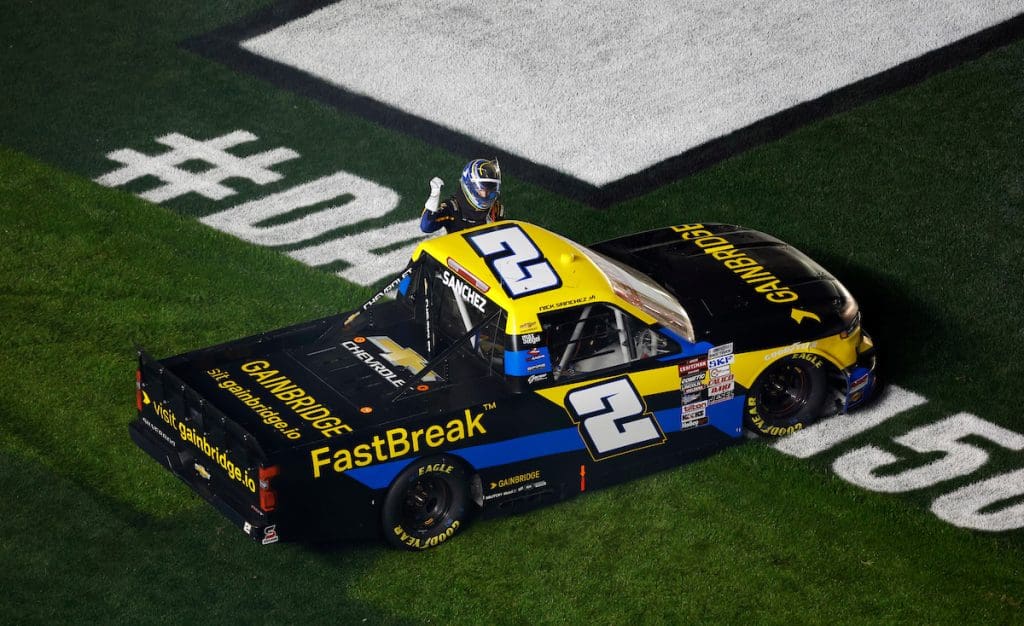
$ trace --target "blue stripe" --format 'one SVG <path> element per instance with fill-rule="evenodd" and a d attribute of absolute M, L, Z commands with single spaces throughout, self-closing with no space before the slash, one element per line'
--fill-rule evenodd
<path fill-rule="evenodd" d="M 549 352 L 547 347 L 534 348 L 539 353 L 535 355 L 530 354 L 531 350 L 513 351 L 505 351 L 505 371 L 507 375 L 520 376 L 524 376 L 552 371 Z"/>
<path fill-rule="evenodd" d="M 482 469 L 547 456 L 584 449 L 584 444 L 576 425 L 563 429 L 525 436 L 500 442 L 484 444 L 444 452 L 461 457 L 477 469 Z M 394 461 L 348 470 L 345 474 L 372 489 L 385 489 L 404 468 L 419 457 L 410 457 Z M 742 408 L 745 396 L 739 396 L 708 408 L 709 425 L 734 438 L 742 436 Z M 654 412 L 656 418 L 664 433 L 673 433 L 681 430 L 681 410 L 678 406 Z"/>
<path fill-rule="evenodd" d="M 452 452 L 464 458 L 474 466 L 481 469 L 509 463 L 583 449 L 584 445 L 577 428 L 573 427 L 526 436 L 502 442 L 480 445 Z"/>
<path fill-rule="evenodd" d="M 729 436 L 735 438 L 741 437 L 743 433 L 743 409 L 746 397 L 745 395 L 736 395 L 732 399 L 710 406 L 708 410 L 709 424 Z"/>
<path fill-rule="evenodd" d="M 479 470 L 529 459 L 583 449 L 584 445 L 576 427 L 569 428 L 526 436 L 500 442 L 480 445 L 444 452 L 459 456 Z M 399 460 L 348 470 L 345 474 L 372 489 L 381 489 L 387 487 L 404 468 L 418 457 L 403 458 Z"/>
<path fill-rule="evenodd" d="M 665 327 L 662 327 L 657 330 L 673 340 L 681 346 L 681 351 L 674 354 L 658 358 L 659 361 L 670 361 L 682 358 L 705 354 L 714 346 L 709 342 L 703 341 L 695 344 L 688 341 L 676 333 Z"/>

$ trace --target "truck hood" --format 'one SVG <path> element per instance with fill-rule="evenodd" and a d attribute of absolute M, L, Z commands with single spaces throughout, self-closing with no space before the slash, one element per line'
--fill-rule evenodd
<path fill-rule="evenodd" d="M 819 265 L 795 248 L 765 233 L 732 225 L 718 224 L 694 224 L 644 232 L 590 246 L 595 250 L 640 271 L 662 285 L 680 301 L 693 322 L 697 341 L 735 341 L 737 350 L 751 350 L 823 337 L 842 331 L 857 304 L 842 284 Z"/>

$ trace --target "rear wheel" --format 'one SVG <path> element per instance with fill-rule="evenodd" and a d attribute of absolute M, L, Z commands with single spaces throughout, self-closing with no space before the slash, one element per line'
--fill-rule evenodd
<path fill-rule="evenodd" d="M 384 535 L 391 544 L 409 550 L 421 550 L 437 546 L 451 537 L 465 525 L 469 504 L 469 489 L 465 472 L 459 460 L 446 456 L 436 456 L 417 461 L 409 466 L 396 478 L 385 499 L 382 517 Z"/>
<path fill-rule="evenodd" d="M 780 436 L 796 432 L 816 420 L 821 414 L 827 393 L 826 363 L 823 357 L 809 353 L 797 353 L 781 358 L 760 374 L 748 393 L 744 422 L 751 431 L 768 436 Z"/>

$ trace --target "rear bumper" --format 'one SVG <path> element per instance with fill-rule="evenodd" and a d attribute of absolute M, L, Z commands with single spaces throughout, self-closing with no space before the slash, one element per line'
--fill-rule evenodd
<path fill-rule="evenodd" d="M 128 425 L 129 435 L 134 443 L 147 454 L 169 470 L 193 491 L 216 508 L 236 526 L 256 541 L 265 545 L 279 541 L 278 526 L 274 518 L 256 507 L 239 501 L 226 493 L 219 493 L 214 484 L 200 474 L 200 468 L 191 452 L 178 442 L 168 436 L 145 416 L 141 416 Z"/>

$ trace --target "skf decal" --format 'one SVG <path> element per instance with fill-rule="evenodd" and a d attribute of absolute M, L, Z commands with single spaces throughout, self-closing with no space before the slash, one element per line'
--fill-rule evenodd
<path fill-rule="evenodd" d="M 747 284 L 753 286 L 756 292 L 763 294 L 767 301 L 774 303 L 786 303 L 798 300 L 798 294 L 742 250 L 737 249 L 723 237 L 714 235 L 701 224 L 691 224 L 682 226 L 672 226 L 673 230 L 681 234 L 681 238 L 693 243 L 704 252 L 720 262 Z"/>
<path fill-rule="evenodd" d="M 790 345 L 773 351 L 763 356 L 765 361 L 771 361 L 781 356 L 795 352 L 808 350 L 817 347 L 818 343 L 817 341 L 807 342 L 795 343 Z"/>
<path fill-rule="evenodd" d="M 316 448 L 310 452 L 311 469 L 314 478 L 320 478 L 323 474 L 323 469 L 328 467 L 337 473 L 343 473 L 351 469 L 400 458 L 409 454 L 424 452 L 449 444 L 453 444 L 482 435 L 486 435 L 487 431 L 482 422 L 485 413 L 472 414 L 467 408 L 462 417 L 449 420 L 444 426 L 436 424 L 412 430 L 401 427 L 391 428 L 381 435 L 375 435 L 367 442 L 350 447 L 333 450 L 329 447 Z"/>

